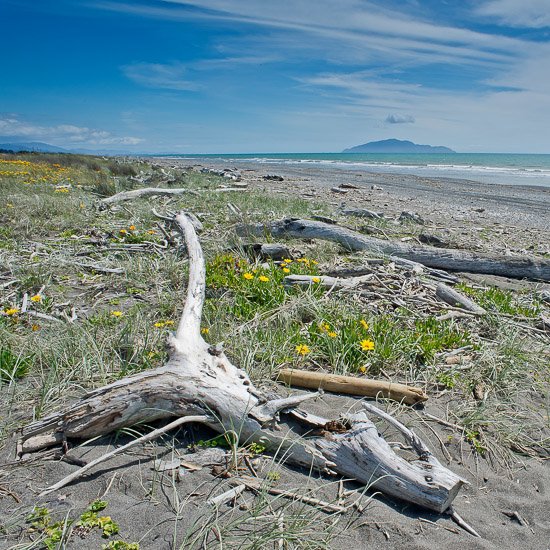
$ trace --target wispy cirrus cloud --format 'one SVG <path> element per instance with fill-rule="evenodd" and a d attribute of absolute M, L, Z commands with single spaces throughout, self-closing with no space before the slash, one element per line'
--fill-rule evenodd
<path fill-rule="evenodd" d="M 7 136 L 36 140 L 50 140 L 56 142 L 79 144 L 102 145 L 136 145 L 144 141 L 143 139 L 129 136 L 116 136 L 108 131 L 66 124 L 62 124 L 51 126 L 46 126 L 34 124 L 20 119 L 17 115 L 11 114 L 0 116 L 0 134 Z"/>
<path fill-rule="evenodd" d="M 492 0 L 482 3 L 476 10 L 477 14 L 497 19 L 501 24 L 513 27 L 539 28 L 550 27 L 550 3 L 546 0 Z"/>
<path fill-rule="evenodd" d="M 380 2 L 359 2 L 355 0 L 320 0 L 313 6 L 310 0 L 282 0 L 276 3 L 256 0 L 162 0 L 152 5 L 112 0 L 101 0 L 94 3 L 98 8 L 173 20 L 193 20 L 200 19 L 243 24 L 252 27 L 266 27 L 275 32 L 280 31 L 301 37 L 302 44 L 310 43 L 313 37 L 318 54 L 331 49 L 330 55 L 335 55 L 335 50 L 341 50 L 343 54 L 351 48 L 353 56 L 362 48 L 368 57 L 385 56 L 392 59 L 416 59 L 418 63 L 450 60 L 477 63 L 486 61 L 501 62 L 525 49 L 526 45 L 524 41 L 506 36 L 490 34 L 445 24 L 428 22 L 386 7 Z M 322 42 L 329 42 L 330 48 L 324 48 Z M 267 38 L 264 46 L 270 45 Z"/>
<path fill-rule="evenodd" d="M 185 65 L 179 62 L 165 63 L 155 63 L 139 62 L 120 67 L 124 74 L 130 79 L 143 86 L 151 88 L 157 88 L 181 91 L 196 91 L 201 88 L 200 84 L 189 79 L 189 68 Z"/>

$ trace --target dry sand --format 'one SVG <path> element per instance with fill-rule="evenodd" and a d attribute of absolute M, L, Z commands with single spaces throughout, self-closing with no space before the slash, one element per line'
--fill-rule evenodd
<path fill-rule="evenodd" d="M 470 486 L 463 489 L 455 501 L 455 510 L 478 531 L 482 538 L 475 538 L 460 529 L 448 518 L 380 496 L 375 496 L 362 514 L 351 514 L 340 522 L 340 529 L 350 520 L 352 524 L 331 543 L 330 548 L 455 549 L 550 549 L 550 466 L 547 460 L 519 459 L 508 467 L 493 464 L 473 453 L 456 432 L 437 423 L 425 424 L 413 410 L 399 417 L 422 436 L 440 460 L 469 481 Z M 245 163 L 237 166 L 251 187 L 277 193 L 290 193 L 337 206 L 342 202 L 360 205 L 394 216 L 403 210 L 415 211 L 446 232 L 454 244 L 483 249 L 521 250 L 530 249 L 540 253 L 550 253 L 550 242 L 548 238 L 550 189 L 484 185 L 472 182 L 359 173 L 350 171 L 280 166 L 258 166 Z M 76 466 L 57 461 L 38 461 L 21 468 L 3 464 L 0 469 L 9 472 L 8 485 L 14 496 L 0 492 L 0 516 L 8 525 L 31 505 L 42 502 L 51 509 L 74 517 L 93 499 L 104 494 L 109 503 L 106 512 L 120 524 L 121 537 L 128 541 L 140 541 L 142 549 L 179 548 L 185 531 L 201 523 L 209 494 L 222 492 L 228 481 L 214 478 L 209 468 L 186 474 L 177 482 L 152 470 L 153 460 L 161 455 L 170 460 L 170 452 L 159 441 L 98 467 L 93 474 L 44 499 L 37 499 L 38 490 L 75 470 Z M 306 472 L 282 468 L 278 486 L 290 488 L 322 487 L 319 496 L 333 501 L 338 487 L 331 479 L 317 477 Z M 356 399 L 325 395 L 321 400 L 306 407 L 311 410 L 332 411 L 334 416 L 358 403 Z M 104 453 L 115 442 L 111 437 L 71 452 L 88 460 Z M 67 548 L 98 549 L 103 542 L 96 532 L 82 539 L 74 537 Z M 446 416 L 447 401 L 432 399 L 427 403 L 426 411 L 442 419 Z M 186 453 L 190 434 L 182 428 L 173 447 L 180 453 Z M 329 188 L 343 182 L 352 183 L 361 187 L 344 195 L 333 194 Z M 0 456 L 0 465 L 12 460 L 14 445 L 13 439 Z M 284 176 L 284 182 L 263 181 L 262 176 L 269 173 Z M 263 471 L 271 469 L 270 458 L 265 458 L 256 466 Z M 11 548 L 17 541 L 0 539 L 0 548 Z M 525 521 L 524 526 L 505 513 L 517 512 Z M 212 535 L 210 548 L 222 548 Z M 181 518 L 176 524 L 174 510 L 180 507 Z M 217 169 L 223 166 L 213 161 L 207 165 Z M 174 160 L 163 159 L 163 163 L 173 166 Z M 264 548 L 278 548 L 272 542 Z M 349 481 L 347 488 L 358 487 Z"/>

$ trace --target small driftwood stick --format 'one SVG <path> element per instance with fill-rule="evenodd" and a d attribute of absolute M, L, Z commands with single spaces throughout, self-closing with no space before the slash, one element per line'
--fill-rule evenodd
<path fill-rule="evenodd" d="M 250 489 L 256 492 L 265 491 L 270 494 L 277 496 L 281 496 L 292 500 L 306 503 L 328 512 L 339 513 L 343 513 L 347 511 L 348 507 L 333 504 L 313 497 L 309 497 L 293 492 L 285 490 L 273 488 L 254 479 L 241 479 L 236 479 L 234 483 L 243 484 Z"/>
<path fill-rule="evenodd" d="M 436 296 L 451 306 L 458 307 L 478 315 L 482 315 L 486 314 L 486 310 L 481 307 L 458 291 L 442 283 L 437 285 L 436 292 Z"/>
<path fill-rule="evenodd" d="M 39 496 L 44 496 L 67 485 L 73 481 L 80 478 L 93 468 L 117 455 L 122 453 L 133 447 L 155 439 L 167 432 L 186 423 L 195 422 L 203 423 L 209 420 L 207 416 L 186 416 L 178 419 L 160 428 L 146 434 L 132 441 L 105 454 L 90 462 L 78 470 L 67 476 L 55 484 L 42 491 Z"/>
<path fill-rule="evenodd" d="M 107 205 L 139 198 L 154 196 L 173 196 L 185 194 L 199 195 L 196 191 L 184 188 L 156 188 L 150 187 L 148 188 L 144 188 L 120 192 L 112 196 L 101 199 L 100 204 Z"/>
<path fill-rule="evenodd" d="M 217 496 L 207 500 L 207 504 L 213 506 L 219 506 L 224 504 L 232 500 L 245 490 L 246 485 L 242 483 L 233 488 Z"/>
<path fill-rule="evenodd" d="M 285 276 L 283 283 L 286 286 L 301 286 L 308 287 L 312 285 L 318 285 L 324 288 L 327 288 L 335 290 L 352 289 L 362 284 L 367 282 L 373 278 L 375 274 L 365 274 L 367 275 L 345 278 L 340 278 L 328 276 L 293 275 Z"/>
<path fill-rule="evenodd" d="M 421 388 L 413 387 L 402 384 L 379 380 L 365 379 L 347 376 L 292 369 L 280 369 L 277 379 L 291 386 L 303 387 L 353 395 L 373 397 L 382 397 L 412 405 L 417 403 L 426 401 L 428 397 Z"/>

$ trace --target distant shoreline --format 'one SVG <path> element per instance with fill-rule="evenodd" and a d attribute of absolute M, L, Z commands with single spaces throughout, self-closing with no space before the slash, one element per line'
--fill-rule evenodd
<path fill-rule="evenodd" d="M 531 185 L 487 184 L 465 179 L 444 177 L 425 177 L 409 174 L 379 173 L 340 168 L 328 165 L 275 163 L 263 163 L 200 157 L 156 157 L 157 163 L 182 166 L 197 165 L 220 170 L 230 168 L 240 171 L 245 182 L 249 180 L 255 188 L 268 183 L 261 178 L 268 174 L 276 174 L 284 177 L 284 182 L 273 187 L 298 196 L 305 192 L 315 194 L 321 200 L 346 201 L 347 195 L 335 196 L 330 193 L 330 188 L 345 183 L 352 183 L 365 190 L 382 189 L 368 193 L 367 200 L 381 210 L 396 209 L 414 209 L 426 216 L 436 215 L 447 224 L 452 224 L 454 220 L 469 219 L 473 223 L 503 225 L 547 231 L 550 221 L 550 187 Z"/>
<path fill-rule="evenodd" d="M 486 184 L 525 186 L 550 187 L 550 155 L 512 154 L 491 153 L 487 154 L 444 153 L 367 153 L 278 153 L 280 154 L 184 155 L 155 155 L 154 158 L 159 158 L 198 162 L 262 166 L 265 168 L 286 166 L 323 168 L 356 171 L 363 173 L 383 174 L 471 181 Z"/>

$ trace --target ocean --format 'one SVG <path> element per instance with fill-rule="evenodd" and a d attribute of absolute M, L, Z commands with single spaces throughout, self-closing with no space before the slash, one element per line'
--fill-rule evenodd
<path fill-rule="evenodd" d="M 550 154 L 463 153 L 445 154 L 404 154 L 380 153 L 358 154 L 326 153 L 275 153 L 269 154 L 165 155 L 174 158 L 188 159 L 196 161 L 200 159 L 220 160 L 268 165 L 272 164 L 309 165 L 322 166 L 375 173 L 385 173 L 406 174 L 429 177 L 442 177 L 475 181 L 491 184 L 550 186 Z"/>

